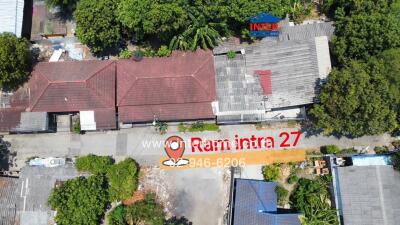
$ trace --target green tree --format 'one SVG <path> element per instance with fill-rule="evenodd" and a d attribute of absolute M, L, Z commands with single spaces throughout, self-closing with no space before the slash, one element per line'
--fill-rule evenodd
<path fill-rule="evenodd" d="M 125 218 L 125 208 L 123 205 L 119 205 L 110 212 L 107 216 L 107 221 L 108 225 L 126 225 Z"/>
<path fill-rule="evenodd" d="M 80 157 L 76 159 L 75 165 L 78 171 L 91 172 L 89 173 L 96 174 L 105 174 L 113 164 L 114 162 L 113 158 L 109 156 L 99 156 L 92 154 L 88 154 L 90 155 Z"/>
<path fill-rule="evenodd" d="M 125 212 L 125 218 L 126 222 L 130 225 L 140 224 L 153 225 L 163 225 L 165 218 L 165 214 L 162 207 L 155 201 L 155 196 L 152 194 L 147 194 L 144 200 L 136 203 L 132 205 L 127 206 Z"/>
<path fill-rule="evenodd" d="M 322 152 L 320 153 L 327 154 L 335 154 L 339 152 L 340 151 L 339 147 L 338 147 L 335 145 L 328 145 L 324 146 L 321 146 L 320 151 Z"/>
<path fill-rule="evenodd" d="M 31 56 L 28 43 L 25 39 L 21 38 L 17 38 L 14 34 L 8 33 L 0 33 L 0 88 L 7 89 L 15 89 L 25 81 L 27 80 L 31 66 Z"/>
<path fill-rule="evenodd" d="M 136 161 L 130 158 L 128 158 L 112 166 L 108 169 L 107 176 L 109 184 L 109 193 L 111 201 L 119 201 L 124 200 L 132 196 L 133 192 L 137 189 L 138 177 L 138 170 Z"/>
<path fill-rule="evenodd" d="M 268 165 L 263 167 L 263 175 L 265 180 L 268 181 L 277 181 L 279 178 L 281 174 L 281 171 L 279 166 L 277 165 Z"/>
<path fill-rule="evenodd" d="M 187 17 L 185 11 L 178 3 L 178 1 L 163 1 L 141 0 L 121 0 L 121 1 L 118 7 L 118 18 L 122 23 L 126 27 L 136 35 L 137 39 L 142 40 L 144 36 L 150 34 L 162 39 L 165 40 L 171 37 L 180 29 L 185 25 Z"/>
<path fill-rule="evenodd" d="M 384 65 L 382 69 L 382 75 L 388 80 L 389 86 L 390 95 L 391 95 L 394 101 L 393 105 L 399 116 L 400 114 L 400 75 L 399 77 L 400 71 L 400 49 L 391 49 L 386 51 L 385 51 L 378 55 L 373 59 L 371 60 L 377 60 L 379 64 L 380 63 Z"/>
<path fill-rule="evenodd" d="M 400 152 L 395 152 L 397 153 L 393 154 L 391 159 L 393 167 L 397 170 L 400 171 Z"/>
<path fill-rule="evenodd" d="M 119 46 L 121 39 L 121 33 L 120 24 L 116 18 L 116 12 L 118 0 L 100 0 L 96 1 L 88 0 L 80 0 L 74 13 L 74 19 L 77 25 L 76 34 L 81 42 L 89 46 L 94 54 L 105 54 L 110 51 Z"/>
<path fill-rule="evenodd" d="M 286 190 L 283 186 L 279 185 L 277 185 L 275 189 L 276 195 L 277 193 L 278 204 L 282 206 L 287 203 L 287 199 L 289 194 L 288 190 Z"/>
<path fill-rule="evenodd" d="M 62 12 L 67 13 L 71 13 L 75 10 L 77 2 L 77 0 L 45 0 L 45 3 L 48 8 L 59 7 Z"/>
<path fill-rule="evenodd" d="M 392 103 L 387 80 L 381 75 L 382 65 L 378 63 L 372 62 L 369 64 L 362 63 L 355 61 L 351 61 L 346 67 L 340 70 L 333 70 L 329 76 L 327 82 L 323 87 L 320 96 L 320 103 L 316 104 L 309 112 L 315 122 L 316 128 L 323 129 L 325 134 L 330 134 L 334 133 L 347 136 L 356 137 L 367 135 L 379 134 L 396 129 L 396 114 L 392 107 Z"/>
<path fill-rule="evenodd" d="M 399 16 L 391 11 L 390 1 L 378 0 L 369 0 L 363 1 L 353 0 L 345 1 L 341 1 L 336 5 L 338 7 L 335 12 L 335 37 L 333 40 L 333 51 L 339 62 L 343 64 L 350 59 L 359 59 L 366 60 L 370 56 L 378 54 L 382 51 L 400 46 L 400 39 L 398 38 L 400 34 L 400 23 Z"/>
<path fill-rule="evenodd" d="M 107 196 L 107 192 L 105 188 L 105 180 L 103 176 L 91 176 L 88 178 L 80 177 L 66 181 L 63 185 L 54 189 L 50 195 L 48 202 L 51 208 L 57 211 L 57 214 L 55 218 L 56 223 L 60 225 L 95 225 L 100 224 L 105 210 L 108 197 Z"/>

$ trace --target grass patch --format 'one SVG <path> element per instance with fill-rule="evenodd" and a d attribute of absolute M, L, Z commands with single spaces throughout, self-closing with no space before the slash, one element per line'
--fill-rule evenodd
<path fill-rule="evenodd" d="M 178 126 L 178 131 L 181 132 L 194 132 L 211 131 L 215 131 L 220 132 L 219 125 L 212 123 L 206 123 L 199 121 L 187 126 L 183 123 L 180 123 Z"/>

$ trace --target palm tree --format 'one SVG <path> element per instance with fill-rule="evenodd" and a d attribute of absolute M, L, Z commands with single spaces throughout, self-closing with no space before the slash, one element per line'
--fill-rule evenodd
<path fill-rule="evenodd" d="M 226 23 L 217 23 L 207 22 L 204 16 L 200 16 L 197 18 L 192 15 L 194 14 L 188 13 L 191 20 L 191 23 L 185 31 L 180 35 L 176 36 L 171 40 L 170 45 L 170 49 L 173 50 L 177 49 L 184 50 L 190 49 L 194 51 L 199 47 L 205 49 L 214 48 L 218 43 L 220 35 L 217 29 L 222 29 L 226 28 Z"/>

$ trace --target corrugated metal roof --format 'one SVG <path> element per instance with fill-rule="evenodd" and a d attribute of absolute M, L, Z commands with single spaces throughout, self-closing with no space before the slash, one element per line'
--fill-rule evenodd
<path fill-rule="evenodd" d="M 0 0 L 0 33 L 5 32 L 9 32 L 14 33 L 17 37 L 21 36 L 23 20 L 24 0 Z"/>

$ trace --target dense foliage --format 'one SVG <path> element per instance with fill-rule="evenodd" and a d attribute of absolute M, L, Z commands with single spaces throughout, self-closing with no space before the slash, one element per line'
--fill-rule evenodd
<path fill-rule="evenodd" d="M 292 203 L 292 207 L 296 210 L 304 214 L 304 216 L 302 219 L 302 224 L 311 225 L 338 225 L 338 220 L 335 211 L 331 209 L 331 208 L 328 202 L 328 198 L 329 194 L 328 190 L 329 180 L 325 178 L 317 178 L 316 180 L 312 180 L 300 178 L 297 185 L 290 197 Z"/>
<path fill-rule="evenodd" d="M 286 204 L 287 203 L 287 199 L 289 195 L 288 189 L 287 191 L 283 186 L 279 185 L 277 185 L 275 189 L 275 191 L 277 195 L 278 204 L 282 206 Z"/>
<path fill-rule="evenodd" d="M 164 223 L 165 214 L 162 207 L 155 201 L 155 196 L 152 194 L 147 194 L 144 200 L 128 206 L 126 207 L 125 218 L 127 224 L 132 225 L 136 224 L 157 225 L 163 225 Z"/>
<path fill-rule="evenodd" d="M 21 38 L 17 38 L 14 34 L 8 33 L 0 33 L 0 88 L 7 89 L 14 89 L 24 82 L 28 77 L 31 66 L 31 56 L 28 43 L 25 39 Z"/>
<path fill-rule="evenodd" d="M 130 197 L 137 188 L 138 172 L 138 168 L 135 160 L 131 159 L 132 158 L 128 158 L 110 167 L 107 173 L 107 175 L 109 186 L 109 193 L 111 201 L 118 201 L 126 199 Z"/>
<path fill-rule="evenodd" d="M 382 74 L 382 64 L 378 63 L 374 60 L 369 61 L 371 62 L 365 63 L 354 61 L 349 62 L 347 66 L 339 70 L 335 68 L 330 74 L 327 82 L 323 87 L 320 96 L 320 103 L 315 105 L 310 111 L 310 115 L 316 120 L 315 124 L 317 128 L 323 129 L 325 134 L 336 134 L 355 137 L 366 135 L 380 134 L 395 129 L 397 125 L 396 118 L 396 113 L 393 108 L 392 96 L 390 95 L 388 82 Z"/>
<path fill-rule="evenodd" d="M 381 0 L 369 0 L 363 1 L 353 0 L 347 1 L 339 0 L 336 6 L 337 6 L 335 13 L 335 33 L 336 37 L 333 41 L 334 48 L 334 52 L 339 62 L 344 63 L 349 59 L 361 59 L 366 60 L 369 56 L 378 54 L 380 52 L 392 48 L 400 46 L 400 41 L 399 37 L 400 33 L 400 19 L 397 13 L 393 12 L 391 5 L 391 1 Z"/>
<path fill-rule="evenodd" d="M 59 8 L 61 12 L 70 13 L 74 11 L 76 7 L 77 1 L 79 0 L 45 0 L 45 3 L 48 8 L 56 7 L 60 7 Z"/>
<path fill-rule="evenodd" d="M 249 19 L 262 11 L 266 11 L 282 19 L 288 12 L 296 22 L 300 22 L 311 13 L 312 0 L 234 0 L 230 1 L 216 0 L 171 0 L 167 1 L 155 0 L 102 0 L 98 1 L 80 0 L 74 15 L 77 22 L 77 33 L 80 40 L 91 47 L 94 53 L 105 53 L 107 49 L 118 47 L 121 38 L 127 41 L 133 41 L 141 45 L 149 44 L 156 48 L 161 45 L 168 45 L 171 50 L 177 49 L 184 50 L 195 50 L 199 48 L 211 48 L 215 47 L 221 36 L 228 36 L 232 34 L 248 34 Z M 46 0 L 55 5 L 69 4 L 75 0 Z"/>
<path fill-rule="evenodd" d="M 108 197 L 107 196 L 107 190 L 105 187 L 106 182 L 103 176 L 91 176 L 88 178 L 80 177 L 66 181 L 63 185 L 54 189 L 51 194 L 48 201 L 51 208 L 57 211 L 57 214 L 55 218 L 56 223 L 60 225 L 95 225 L 99 224 L 105 210 Z"/>
<path fill-rule="evenodd" d="M 88 45 L 94 54 L 104 54 L 107 52 L 114 50 L 120 45 L 121 39 L 121 30 L 119 21 L 116 18 L 116 12 L 118 0 L 100 0 L 96 1 L 88 0 L 80 0 L 77 5 L 77 9 L 74 13 L 74 19 L 77 25 L 76 32 L 77 36 L 82 43 Z"/>
<path fill-rule="evenodd" d="M 93 174 L 103 174 L 107 172 L 111 165 L 113 165 L 114 161 L 112 157 L 108 156 L 96 156 L 98 155 L 89 154 L 89 155 L 77 158 L 75 165 L 78 171 L 82 171 L 89 172 Z"/>
<path fill-rule="evenodd" d="M 277 165 L 268 165 L 263 167 L 263 175 L 265 180 L 268 181 L 277 181 L 279 179 L 281 171 L 279 166 Z"/>
<path fill-rule="evenodd" d="M 335 154 L 339 152 L 340 151 L 339 147 L 338 147 L 335 145 L 328 145 L 324 146 L 321 146 L 320 151 L 321 149 L 321 153 L 326 154 Z"/>
<path fill-rule="evenodd" d="M 147 194 L 144 200 L 135 203 L 127 206 L 121 205 L 117 207 L 111 211 L 107 218 L 109 225 L 134 225 L 138 224 L 149 225 L 162 225 L 166 222 L 165 219 L 165 214 L 161 205 L 156 202 L 154 194 Z"/>
<path fill-rule="evenodd" d="M 391 160 L 392 160 L 392 164 L 394 168 L 395 169 L 399 171 L 400 171 L 400 152 L 395 152 L 397 153 L 393 154 Z"/>

